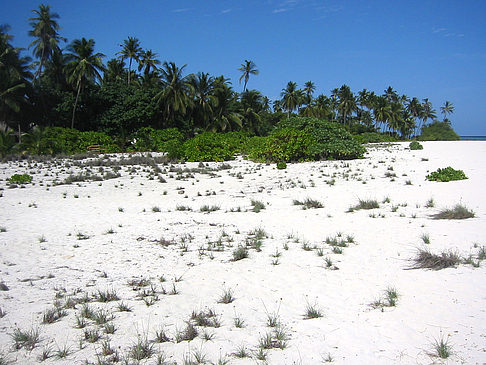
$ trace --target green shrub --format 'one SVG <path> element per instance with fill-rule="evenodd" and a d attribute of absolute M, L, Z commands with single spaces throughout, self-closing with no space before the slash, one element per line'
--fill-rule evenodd
<path fill-rule="evenodd" d="M 277 168 L 277 169 L 281 170 L 282 169 L 286 169 L 287 165 L 285 162 L 281 161 L 279 162 L 278 162 L 276 166 Z"/>
<path fill-rule="evenodd" d="M 448 182 L 450 181 L 468 179 L 463 170 L 456 170 L 449 166 L 450 167 L 443 168 L 439 168 L 437 171 L 433 172 L 426 176 L 426 179 L 430 181 Z"/>
<path fill-rule="evenodd" d="M 151 127 L 145 127 L 139 129 L 133 136 L 136 140 L 135 150 L 140 151 L 165 152 L 170 152 L 174 153 L 176 146 L 181 146 L 183 141 L 183 134 L 176 128 L 157 130 Z"/>
<path fill-rule="evenodd" d="M 353 138 L 361 144 L 374 143 L 394 142 L 398 140 L 397 139 L 396 137 L 385 134 L 374 132 L 368 132 L 360 134 L 354 135 L 353 134 Z"/>
<path fill-rule="evenodd" d="M 0 128 L 0 157 L 2 158 L 6 156 L 8 154 L 13 152 L 16 143 L 15 140 L 14 136 L 11 130 L 6 131 Z"/>
<path fill-rule="evenodd" d="M 11 184 L 17 184 L 19 185 L 24 184 L 31 183 L 33 178 L 30 175 L 26 174 L 14 174 L 8 179 L 8 183 Z"/>
<path fill-rule="evenodd" d="M 286 128 L 277 130 L 264 139 L 263 143 L 259 143 L 249 151 L 249 158 L 258 162 L 279 162 L 304 161 L 313 160 L 314 156 L 309 148 L 314 142 L 312 138 L 308 132 L 291 128 Z"/>
<path fill-rule="evenodd" d="M 409 146 L 410 150 L 422 150 L 423 148 L 422 144 L 420 144 L 420 143 L 416 141 L 412 141 Z"/>
<path fill-rule="evenodd" d="M 460 138 L 457 134 L 452 128 L 450 124 L 446 122 L 436 121 L 432 123 L 423 127 L 422 132 L 418 139 L 422 141 L 437 141 L 442 140 L 440 141 L 455 140 L 460 140 Z"/>
<path fill-rule="evenodd" d="M 300 130 L 304 130 L 313 138 L 313 143 L 308 147 L 310 159 L 318 160 L 329 159 L 354 159 L 363 157 L 366 149 L 357 142 L 347 130 L 338 123 L 330 122 L 321 119 L 309 117 L 295 117 L 282 120 L 276 126 L 277 129 L 288 128 L 294 128 Z"/>
<path fill-rule="evenodd" d="M 43 128 L 35 128 L 31 133 L 26 136 L 23 147 L 27 152 L 35 154 L 67 154 L 69 155 L 86 152 L 89 145 L 99 145 L 110 153 L 119 152 L 119 148 L 114 142 L 112 138 L 104 133 L 91 131 L 85 132 L 81 132 L 75 129 L 56 127 L 47 127 Z"/>
<path fill-rule="evenodd" d="M 242 142 L 240 136 L 233 132 L 225 134 L 209 132 L 204 132 L 185 142 L 182 147 L 182 157 L 189 161 L 224 161 L 233 159 L 235 154 L 241 151 Z"/>

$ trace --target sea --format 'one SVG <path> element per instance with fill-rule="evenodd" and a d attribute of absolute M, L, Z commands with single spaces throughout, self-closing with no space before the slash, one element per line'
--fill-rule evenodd
<path fill-rule="evenodd" d="M 460 136 L 461 141 L 462 140 L 469 141 L 486 141 L 486 136 Z"/>

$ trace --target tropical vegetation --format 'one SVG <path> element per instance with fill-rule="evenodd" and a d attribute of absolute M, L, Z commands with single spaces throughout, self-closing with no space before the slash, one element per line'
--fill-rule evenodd
<path fill-rule="evenodd" d="M 25 56 L 26 50 L 14 46 L 7 24 L 0 27 L 0 157 L 16 152 L 41 153 L 70 153 L 82 150 L 90 142 L 103 145 L 108 151 L 147 150 L 167 151 L 188 159 L 209 158 L 193 151 L 188 155 L 188 148 L 207 146 L 210 138 L 215 145 L 228 138 L 217 136 L 217 133 L 242 133 L 251 143 L 241 143 L 237 150 L 259 158 L 280 161 L 293 161 L 328 158 L 355 158 L 363 155 L 362 143 L 415 139 L 425 140 L 458 139 L 448 119 L 454 111 L 454 105 L 448 100 L 440 109 L 443 119 L 437 120 L 437 113 L 429 99 L 406 96 L 389 87 L 381 94 L 365 89 L 354 93 L 347 84 L 331 90 L 330 95 L 316 94 L 316 85 L 309 79 L 301 89 L 295 81 L 288 81 L 282 89 L 279 99 L 271 100 L 259 91 L 247 88 L 260 71 L 254 61 L 245 59 L 238 69 L 243 90 L 238 93 L 225 75 L 211 75 L 204 72 L 186 73 L 187 66 L 161 60 L 153 50 L 144 48 L 141 40 L 131 36 L 122 41 L 116 58 L 109 59 L 97 49 L 95 40 L 82 37 L 69 41 L 61 35 L 60 16 L 47 5 L 40 5 L 29 19 L 31 42 L 29 46 L 33 59 Z M 217 158 L 226 158 L 236 151 L 232 146 L 222 146 Z M 279 145 L 280 152 L 270 150 Z M 71 143 L 84 140 L 76 147 Z M 71 142 L 55 142 L 64 138 Z"/>

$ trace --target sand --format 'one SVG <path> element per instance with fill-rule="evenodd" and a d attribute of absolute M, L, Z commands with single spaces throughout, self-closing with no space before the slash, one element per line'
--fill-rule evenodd
<path fill-rule="evenodd" d="M 457 142 L 424 142 L 424 150 L 410 151 L 407 143 L 369 146 L 365 159 L 289 164 L 286 170 L 277 170 L 275 165 L 257 164 L 240 158 L 224 163 L 157 164 L 158 170 L 148 165 L 112 167 L 89 166 L 91 174 L 100 176 L 110 170 L 121 175 L 114 179 L 55 185 L 88 168 L 75 166 L 88 160 L 54 160 L 50 162 L 6 162 L 0 164 L 0 229 L 0 281 L 9 289 L 0 291 L 0 357 L 21 364 L 40 364 L 39 356 L 50 348 L 50 357 L 42 363 L 64 364 L 107 363 L 115 355 L 103 356 L 103 342 L 108 340 L 121 361 L 135 354 L 129 353 L 138 340 L 150 343 L 155 354 L 139 363 L 157 364 L 157 354 L 165 354 L 166 364 L 183 364 L 198 363 L 256 364 L 264 354 L 268 364 L 386 364 L 486 364 L 486 263 L 477 259 L 478 252 L 486 243 L 486 142 L 461 141 Z M 436 253 L 453 252 L 474 262 L 440 270 L 410 269 L 419 248 Z M 219 327 L 197 327 L 200 335 L 191 341 L 176 341 L 194 312 L 206 312 L 214 310 Z M 110 335 L 88 318 L 85 329 L 76 328 L 76 316 L 81 317 L 83 296 L 90 308 L 107 312 L 116 331 Z M 425 181 L 427 173 L 448 166 L 463 170 L 470 179 L 445 183 Z M 433 220 L 431 215 L 460 203 L 476 213 L 474 218 L 462 220 Z M 41 341 L 32 349 L 14 349 L 13 334 L 38 329 Z M 64 316 L 50 324 L 42 323 L 46 311 L 72 298 L 76 308 L 64 308 Z M 6 180 L 16 172 L 33 175 L 33 184 L 10 189 Z M 360 200 L 377 200 L 379 209 L 347 211 Z M 434 343 L 446 340 L 452 352 L 448 359 L 438 358 Z M 293 203 L 310 198 L 323 204 L 324 208 L 306 209 Z M 283 346 L 259 352 L 260 342 L 268 332 L 273 336 L 269 346 Z M 235 262 L 233 252 L 240 246 L 249 246 L 248 257 Z M 398 295 L 395 306 L 386 305 L 385 290 L 394 289 Z M 171 341 L 161 343 L 150 342 L 162 327 Z M 92 344 L 84 338 L 86 330 L 98 331 L 102 338 Z M 101 303 L 97 295 L 115 292 L 120 299 Z M 334 248 L 325 238 L 344 240 L 347 247 Z M 313 307 L 322 317 L 305 319 L 307 307 Z M 224 292 L 232 291 L 232 303 L 218 303 Z M 278 318 L 278 328 L 267 327 L 268 317 Z M 265 208 L 255 213 L 251 200 L 263 203 Z M 233 354 L 246 347 L 249 357 L 239 358 Z M 103 161 L 116 161 L 131 156 L 111 155 Z M 153 284 L 143 287 L 133 285 L 142 278 Z M 130 312 L 118 311 L 121 302 L 132 308 Z M 242 328 L 235 327 L 235 317 L 245 322 Z M 254 238 L 257 230 L 264 231 L 266 238 Z M 59 358 L 63 349 L 68 349 L 67 357 Z M 205 205 L 215 211 L 200 212 Z M 422 236 L 428 236 L 431 242 L 425 245 Z M 275 332 L 284 333 L 278 342 Z"/>

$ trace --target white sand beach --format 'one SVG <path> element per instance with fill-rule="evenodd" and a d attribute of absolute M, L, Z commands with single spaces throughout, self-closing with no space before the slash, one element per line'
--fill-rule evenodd
<path fill-rule="evenodd" d="M 410 151 L 406 143 L 369 146 L 365 159 L 289 164 L 285 171 L 239 158 L 225 163 L 133 165 L 116 166 L 122 155 L 102 156 L 105 166 L 80 166 L 89 160 L 56 159 L 49 162 L 5 162 L 0 164 L 0 256 L 0 281 L 4 284 L 0 294 L 0 355 L 16 364 L 38 364 L 44 354 L 46 364 L 100 364 L 118 355 L 119 363 L 162 364 L 162 353 L 167 364 L 264 364 L 486 364 L 486 263 L 476 257 L 486 242 L 486 142 L 462 141 L 456 142 L 423 142 L 424 150 Z M 436 254 L 451 252 L 473 261 L 440 270 L 412 269 L 418 249 L 427 249 Z M 425 180 L 428 173 L 449 166 L 464 171 L 469 179 L 444 183 Z M 462 220 L 436 220 L 431 216 L 460 203 L 474 212 L 476 217 Z M 106 313 L 115 333 L 87 317 L 84 328 L 76 328 L 83 311 L 82 297 L 95 313 Z M 101 176 L 110 171 L 122 176 L 102 181 L 85 181 L 54 185 L 80 173 Z M 15 350 L 13 337 L 19 332 L 40 331 L 39 341 L 32 350 L 18 342 Z M 23 187 L 9 188 L 7 179 L 15 173 L 33 175 L 33 182 Z M 132 346 L 145 340 L 154 354 L 138 361 Z M 452 354 L 446 359 L 439 358 L 433 344 L 442 339 L 448 343 Z M 347 211 L 361 200 L 377 200 L 379 209 Z M 53 323 L 42 323 L 47 310 L 55 308 L 56 301 L 62 316 Z M 180 338 L 188 323 L 194 324 L 199 334 L 191 342 Z M 306 209 L 293 203 L 307 198 L 320 202 L 324 207 Z M 386 289 L 394 289 L 398 295 L 394 306 L 389 306 L 384 297 Z M 210 326 L 197 326 L 191 313 L 201 312 Z M 247 247 L 248 257 L 234 261 L 234 252 L 240 247 Z M 233 302 L 219 303 L 224 290 L 233 292 Z M 306 307 L 313 307 L 322 317 L 306 319 Z M 118 300 L 102 302 L 99 294 L 116 293 Z M 162 327 L 169 341 L 153 341 Z M 265 209 L 255 212 L 251 201 L 263 203 Z M 267 332 L 270 336 L 268 349 L 260 349 Z M 274 316 L 279 326 L 268 327 L 268 318 Z M 120 311 L 120 303 L 126 304 L 132 311 Z M 105 352 L 107 340 L 115 353 Z M 213 212 L 200 212 L 205 205 Z M 97 341 L 88 335 L 98 332 Z"/>

